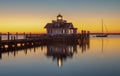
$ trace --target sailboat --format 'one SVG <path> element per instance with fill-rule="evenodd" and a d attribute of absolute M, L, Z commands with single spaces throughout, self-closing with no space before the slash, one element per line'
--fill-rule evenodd
<path fill-rule="evenodd" d="M 102 20 L 102 33 L 101 34 L 97 34 L 96 37 L 107 37 L 108 35 L 104 33 L 103 26 L 103 18 Z"/>

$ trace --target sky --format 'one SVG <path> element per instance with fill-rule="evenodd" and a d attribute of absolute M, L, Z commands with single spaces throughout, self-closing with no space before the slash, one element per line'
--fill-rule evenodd
<path fill-rule="evenodd" d="M 78 28 L 78 32 L 81 32 L 81 30 L 88 30 L 91 32 L 101 32 L 101 19 L 103 19 L 104 23 L 104 28 L 105 32 L 107 32 L 112 33 L 112 32 L 116 33 L 120 33 L 120 0 L 0 0 L 0 32 L 26 32 L 41 33 L 45 33 L 46 31 L 44 28 L 44 27 L 47 23 L 53 21 L 51 20 L 56 20 L 56 17 L 59 13 L 63 15 L 63 18 L 69 22 L 71 22 L 75 25 L 73 26 Z"/>

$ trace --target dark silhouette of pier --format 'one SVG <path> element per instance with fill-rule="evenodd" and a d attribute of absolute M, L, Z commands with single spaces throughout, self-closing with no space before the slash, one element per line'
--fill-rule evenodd
<path fill-rule="evenodd" d="M 62 35 L 55 35 L 53 36 L 45 34 L 40 34 L 36 35 L 29 33 L 31 34 L 25 34 L 24 32 L 24 39 L 18 39 L 18 33 L 16 33 L 16 35 L 10 37 L 10 33 L 8 32 L 7 38 L 9 39 L 5 40 L 2 40 L 2 38 L 0 35 L 0 52 L 3 52 L 15 50 L 23 49 L 31 47 L 40 46 L 40 45 L 49 44 L 55 42 L 71 43 L 78 43 L 82 42 L 81 43 L 85 40 L 89 38 L 89 32 L 84 31 L 83 30 L 81 34 L 74 34 L 66 35 L 68 34 Z"/>

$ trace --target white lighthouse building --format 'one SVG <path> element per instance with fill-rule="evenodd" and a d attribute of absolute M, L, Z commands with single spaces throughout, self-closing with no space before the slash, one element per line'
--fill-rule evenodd
<path fill-rule="evenodd" d="M 60 13 L 57 17 L 57 20 L 53 20 L 52 23 L 47 23 L 45 27 L 43 28 L 46 28 L 47 34 L 52 35 L 56 35 L 69 34 L 77 34 L 77 28 L 74 28 L 73 24 L 72 23 L 68 23 L 66 20 L 63 20 L 63 17 Z"/>

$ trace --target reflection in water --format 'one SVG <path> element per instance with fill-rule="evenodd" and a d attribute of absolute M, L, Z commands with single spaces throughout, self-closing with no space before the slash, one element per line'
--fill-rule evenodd
<path fill-rule="evenodd" d="M 79 76 L 120 76 L 120 36 L 118 37 L 113 37 L 101 38 L 91 37 L 90 40 L 90 44 L 88 39 L 88 41 L 81 40 L 83 41 L 79 41 L 79 43 L 54 43 L 43 45 L 41 45 L 37 47 L 35 47 L 24 49 L 9 51 L 4 52 L 0 51 L 1 58 L 0 63 L 0 75 L 3 76 L 11 76 L 9 75 L 15 76 L 19 75 L 26 76 L 24 75 L 32 76 L 36 75 L 45 76 L 53 76 L 51 75 L 58 76 L 74 76 L 72 75 Z M 52 67 L 52 71 L 51 69 Z M 50 51 L 51 50 L 53 51 Z M 55 51 L 56 50 L 58 51 Z M 55 55 L 56 54 L 58 55 Z M 60 67 L 62 68 L 59 68 Z"/>
<path fill-rule="evenodd" d="M 61 67 L 63 63 L 63 60 L 66 60 L 68 58 L 72 58 L 73 55 L 76 51 L 77 53 L 77 45 L 73 45 L 61 44 L 54 44 L 50 45 L 47 45 L 47 51 L 46 56 L 48 57 L 52 57 L 54 62 L 54 60 L 57 60 L 57 63 L 59 67 Z"/>
<path fill-rule="evenodd" d="M 57 64 L 59 68 L 60 67 L 63 65 L 63 61 L 67 59 L 68 58 L 72 58 L 75 52 L 76 54 L 77 52 L 77 45 L 79 45 L 81 47 L 82 51 L 83 54 L 84 50 L 85 52 L 87 47 L 89 50 L 90 46 L 89 39 L 85 40 L 83 40 L 79 43 L 74 44 L 76 43 L 72 44 L 60 43 L 54 43 L 50 45 L 47 45 L 47 49 L 46 56 L 48 57 L 52 57 L 53 61 L 57 60 Z"/>
<path fill-rule="evenodd" d="M 59 67 L 61 67 L 62 66 L 64 61 L 68 59 L 66 58 L 72 58 L 75 52 L 76 54 L 77 52 L 77 47 L 79 44 L 79 48 L 80 47 L 82 51 L 81 50 L 82 53 L 86 51 L 86 49 L 89 49 L 90 47 L 89 39 L 84 39 L 81 41 L 76 42 L 70 43 L 72 42 L 68 43 L 62 43 L 64 42 L 60 43 L 60 42 L 43 45 L 36 47 L 36 46 L 31 48 L 29 47 L 30 48 L 25 48 L 21 50 L 13 49 L 12 51 L 10 48 L 10 51 L 0 51 L 0 59 L 2 59 L 2 54 L 8 53 L 8 57 L 11 52 L 12 54 L 15 58 L 18 54 L 18 51 L 23 51 L 25 55 L 27 55 L 29 50 L 30 52 L 32 48 L 33 49 L 35 53 L 37 51 L 36 48 L 41 48 L 41 52 L 42 50 L 45 54 L 45 56 L 49 58 L 50 57 L 52 57 L 53 61 L 57 61 L 58 68 Z M 45 48 L 47 49 L 43 51 L 43 46 L 47 47 Z"/>
<path fill-rule="evenodd" d="M 102 45 L 101 50 L 102 48 L 102 54 L 104 51 L 104 38 L 101 38 Z"/>
<path fill-rule="evenodd" d="M 85 38 L 83 41 L 79 43 L 80 48 L 81 46 L 82 52 L 82 53 L 86 51 L 86 50 L 90 48 L 90 43 L 89 39 L 86 40 Z"/>

